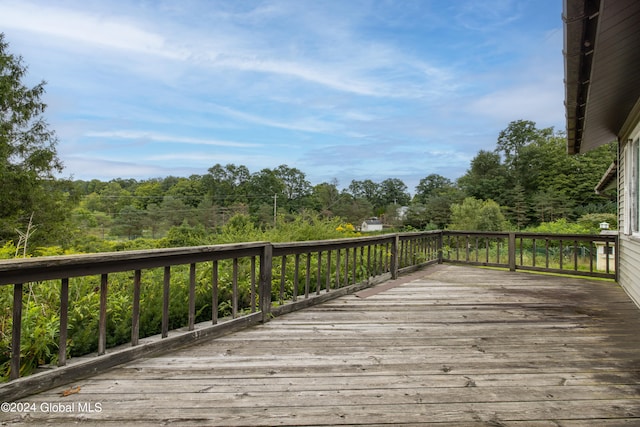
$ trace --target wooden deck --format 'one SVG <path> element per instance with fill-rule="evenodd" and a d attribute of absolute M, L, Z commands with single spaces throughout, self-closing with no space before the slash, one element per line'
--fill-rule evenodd
<path fill-rule="evenodd" d="M 143 425 L 384 425 L 495 426 L 599 426 L 640 425 L 640 312 L 618 286 L 611 282 L 509 272 L 448 265 L 438 265 L 324 304 L 278 317 L 268 323 L 159 357 L 143 359 L 78 382 L 20 400 L 31 405 L 30 414 L 0 413 L 0 425 L 21 423 Z M 64 390 L 79 391 L 62 398 Z"/>

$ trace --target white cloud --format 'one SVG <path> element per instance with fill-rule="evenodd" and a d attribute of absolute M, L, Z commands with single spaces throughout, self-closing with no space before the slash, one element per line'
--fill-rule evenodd
<path fill-rule="evenodd" d="M 166 39 L 159 34 L 141 29 L 139 25 L 123 16 L 105 16 L 48 6 L 38 5 L 21 1 L 5 3 L 0 9 L 0 25 L 6 28 L 14 28 L 66 39 L 75 43 L 99 45 L 105 47 L 120 50 L 155 55 L 173 59 L 183 60 L 188 57 L 188 53 L 174 46 L 169 46 Z"/>
<path fill-rule="evenodd" d="M 217 140 L 169 135 L 150 132 L 130 130 L 122 130 L 120 131 L 96 132 L 87 132 L 84 136 L 95 138 L 106 138 L 119 139 L 142 140 L 163 143 L 192 144 L 232 147 L 258 147 L 262 144 Z"/>

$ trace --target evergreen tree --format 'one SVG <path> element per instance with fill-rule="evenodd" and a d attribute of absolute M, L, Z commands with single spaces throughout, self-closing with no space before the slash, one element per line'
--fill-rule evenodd
<path fill-rule="evenodd" d="M 0 241 L 17 239 L 16 229 L 23 229 L 31 217 L 40 231 L 35 233 L 33 243 L 44 244 L 61 235 L 67 213 L 72 207 L 63 202 L 65 197 L 56 184 L 54 174 L 62 170 L 62 164 L 57 155 L 56 149 L 57 139 L 43 116 L 47 105 L 41 100 L 45 90 L 43 81 L 33 87 L 28 87 L 23 83 L 27 70 L 20 57 L 9 53 L 4 34 L 0 33 L 0 201 Z"/>

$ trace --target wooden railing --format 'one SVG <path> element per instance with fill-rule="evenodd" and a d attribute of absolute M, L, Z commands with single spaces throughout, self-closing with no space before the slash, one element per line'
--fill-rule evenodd
<path fill-rule="evenodd" d="M 479 232 L 445 231 L 443 235 L 443 262 L 452 262 L 486 266 L 508 268 L 513 271 L 518 270 L 536 271 L 613 279 L 617 279 L 617 258 L 618 236 L 609 234 L 591 235 L 525 233 L 517 232 Z"/>
<path fill-rule="evenodd" d="M 21 339 L 25 286 L 36 287 L 45 283 L 58 283 L 60 301 L 57 366 L 66 368 L 70 376 L 81 377 L 141 356 L 182 346 L 206 336 L 217 336 L 249 325 L 268 321 L 270 317 L 302 308 L 397 277 L 401 274 L 434 263 L 448 262 L 611 278 L 615 278 L 615 257 L 608 256 L 603 271 L 598 271 L 595 253 L 598 246 L 603 246 L 606 253 L 617 254 L 617 236 L 545 235 L 526 233 L 498 233 L 433 231 L 320 241 L 285 243 L 257 242 L 209 246 L 8 260 L 0 262 L 0 285 L 13 285 L 10 374 L 8 383 L 0 386 L 0 397 L 18 394 L 18 386 L 11 387 L 21 375 Z M 92 292 L 99 294 L 99 309 L 96 334 L 96 357 L 82 357 L 82 362 L 67 367 L 70 290 L 78 279 L 93 281 Z M 130 338 L 127 343 L 114 342 L 108 331 L 109 289 L 116 284 L 130 293 Z M 140 323 L 145 311 L 159 309 L 142 303 L 141 292 L 150 289 L 161 293 L 160 321 L 156 329 Z M 53 374 L 46 379 L 22 377 L 20 389 L 33 392 L 56 385 L 65 379 Z M 186 307 L 176 309 L 169 308 L 179 298 L 186 298 Z M 141 335 L 141 329 L 155 331 L 153 336 Z"/>
<path fill-rule="evenodd" d="M 69 291 L 75 280 L 93 280 L 92 292 L 99 293 L 99 309 L 96 335 L 96 355 L 105 356 L 111 338 L 108 334 L 109 291 L 116 281 L 119 289 L 126 288 L 130 280 L 130 347 L 137 348 L 145 336 L 140 336 L 140 320 L 145 308 L 141 303 L 141 290 L 144 278 L 154 287 L 161 287 L 161 319 L 158 336 L 143 343 L 150 350 L 182 345 L 205 335 L 220 334 L 235 328 L 266 321 L 272 316 L 325 300 L 333 297 L 395 277 L 402 271 L 438 261 L 440 232 L 396 234 L 337 240 L 283 243 L 258 242 L 224 245 L 20 259 L 0 261 L 0 285 L 13 285 L 13 307 L 9 380 L 20 378 L 21 358 L 20 352 L 25 286 L 36 288 L 44 282 L 58 281 L 60 307 L 57 366 L 67 366 L 70 298 Z M 171 318 L 170 304 L 180 290 L 188 295 L 185 324 L 178 324 Z M 124 351 L 119 349 L 109 362 L 101 363 L 100 367 L 123 362 L 143 354 L 144 350 Z M 206 304 L 197 305 L 196 291 L 208 294 L 206 300 L 210 307 L 210 318 L 206 323 L 197 318 Z M 95 370 L 95 365 L 86 362 L 80 372 Z M 218 329 L 206 327 L 205 323 L 212 327 L 225 326 Z"/>

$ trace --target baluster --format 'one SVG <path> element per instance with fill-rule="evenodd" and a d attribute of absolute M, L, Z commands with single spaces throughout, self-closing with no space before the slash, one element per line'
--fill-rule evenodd
<path fill-rule="evenodd" d="M 371 244 L 367 245 L 367 280 L 369 283 L 370 278 L 373 276 L 371 268 Z"/>
<path fill-rule="evenodd" d="M 61 281 L 60 308 L 60 333 L 59 340 L 58 363 L 59 367 L 66 365 L 67 335 L 68 333 L 68 306 L 69 284 L 69 279 L 64 277 Z"/>
<path fill-rule="evenodd" d="M 107 302 L 108 280 L 108 274 L 101 274 L 100 297 L 99 320 L 98 355 L 103 355 L 106 351 L 106 328 Z"/>
<path fill-rule="evenodd" d="M 335 283 L 335 289 L 339 289 L 340 287 L 340 278 L 341 258 L 341 250 L 337 248 L 336 253 L 336 262 Z"/>
<path fill-rule="evenodd" d="M 170 288 L 171 266 L 164 266 L 163 289 L 163 296 L 162 319 L 162 330 L 161 334 L 162 338 L 166 338 L 168 336 L 169 316 L 169 306 Z"/>
<path fill-rule="evenodd" d="M 196 274 L 196 266 L 195 262 L 190 264 L 189 281 L 189 285 L 188 308 L 188 330 L 192 332 L 195 328 L 195 308 Z"/>
<path fill-rule="evenodd" d="M 238 315 L 238 259 L 236 256 L 233 260 L 233 266 L 232 289 L 232 318 L 236 318 Z"/>
<path fill-rule="evenodd" d="M 286 259 L 287 259 L 286 255 L 282 255 L 281 270 L 281 277 L 280 284 L 279 301 L 280 305 L 284 304 L 285 283 L 286 279 Z"/>
<path fill-rule="evenodd" d="M 549 267 L 549 239 L 547 238 L 545 238 L 545 265 L 548 270 Z"/>
<path fill-rule="evenodd" d="M 12 330 L 12 339 L 10 373 L 9 379 L 12 380 L 18 379 L 20 375 L 20 361 L 21 339 L 22 307 L 23 283 L 14 284 L 13 295 L 13 307 Z"/>
<path fill-rule="evenodd" d="M 251 309 L 251 313 L 256 313 L 256 301 L 257 297 L 256 292 L 256 256 L 251 256 L 251 282 L 250 295 L 251 301 L 250 305 Z"/>
<path fill-rule="evenodd" d="M 218 288 L 219 290 L 218 260 L 214 260 L 212 263 L 212 324 L 218 324 L 218 308 L 219 304 L 218 297 L 219 293 Z"/>
<path fill-rule="evenodd" d="M 132 316 L 131 344 L 133 346 L 137 346 L 139 342 L 139 332 L 140 310 L 140 298 L 141 276 L 141 270 L 135 270 L 134 274 Z"/>
<path fill-rule="evenodd" d="M 353 284 L 359 283 L 358 282 L 356 275 L 357 269 L 356 270 L 357 262 L 357 247 L 354 247 L 353 249 L 353 253 L 352 272 L 352 276 Z"/>
<path fill-rule="evenodd" d="M 317 269 L 316 286 L 316 295 L 320 295 L 321 287 L 321 279 L 322 273 L 321 275 L 322 265 L 322 251 L 318 251 Z"/>
<path fill-rule="evenodd" d="M 523 253 L 524 251 L 523 243 L 523 239 L 524 238 L 520 237 L 520 264 L 521 266 L 524 265 Z"/>
<path fill-rule="evenodd" d="M 297 301 L 298 291 L 299 269 L 300 254 L 296 252 L 294 259 L 294 275 L 292 289 L 292 301 Z"/>
<path fill-rule="evenodd" d="M 311 267 L 311 253 L 306 253 L 306 258 L 305 279 L 305 299 L 309 298 L 310 289 Z"/>
<path fill-rule="evenodd" d="M 327 268 L 325 284 L 326 288 L 326 292 L 329 292 L 331 288 L 330 279 L 331 281 L 331 250 L 327 250 Z"/>
<path fill-rule="evenodd" d="M 345 247 L 345 251 L 344 280 L 344 286 L 348 286 L 349 284 L 349 249 Z"/>

